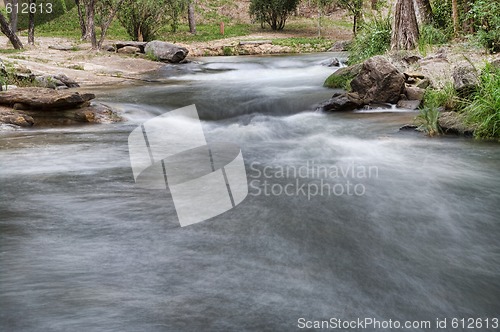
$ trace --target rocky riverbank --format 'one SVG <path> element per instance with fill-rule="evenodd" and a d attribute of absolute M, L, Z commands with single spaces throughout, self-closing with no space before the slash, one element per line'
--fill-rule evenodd
<path fill-rule="evenodd" d="M 477 88 L 479 77 L 482 68 L 488 63 L 500 67 L 500 56 L 483 54 L 475 52 L 457 51 L 457 47 L 439 48 L 439 50 L 424 57 L 415 53 L 390 53 L 386 55 L 372 57 L 362 63 L 340 69 L 331 75 L 325 82 L 325 86 L 338 90 L 334 93 L 331 99 L 320 104 L 319 109 L 326 111 L 350 111 L 355 109 L 395 105 L 400 108 L 417 110 L 425 106 L 425 99 L 426 89 L 432 89 L 436 90 L 449 89 L 456 93 L 458 98 L 465 97 Z M 474 126 L 465 124 L 461 115 L 451 106 L 438 108 L 439 113 L 437 123 L 443 133 L 472 136 L 475 130 Z M 403 128 L 417 128 L 414 124 Z"/>

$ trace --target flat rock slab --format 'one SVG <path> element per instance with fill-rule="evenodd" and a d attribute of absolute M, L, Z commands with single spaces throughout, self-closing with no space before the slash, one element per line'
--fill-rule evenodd
<path fill-rule="evenodd" d="M 91 100 L 95 98 L 95 95 L 90 93 L 85 93 L 81 94 L 77 92 L 62 91 L 45 88 L 17 88 L 17 89 L 0 92 L 0 105 L 10 106 L 16 109 L 39 110 L 52 110 L 57 109 L 61 110 L 78 108 L 87 104 Z"/>
<path fill-rule="evenodd" d="M 244 45 L 257 45 L 272 44 L 272 40 L 256 40 L 254 41 L 241 41 L 240 40 L 239 45 L 243 46 Z"/>
<path fill-rule="evenodd" d="M 123 42 L 115 42 L 114 45 L 116 49 L 117 50 L 127 47 L 135 47 L 139 49 L 140 51 L 140 52 L 144 53 L 144 52 L 147 42 L 130 41 L 127 41 Z"/>

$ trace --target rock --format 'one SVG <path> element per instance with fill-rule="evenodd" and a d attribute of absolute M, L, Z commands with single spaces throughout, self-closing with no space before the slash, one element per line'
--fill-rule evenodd
<path fill-rule="evenodd" d="M 352 41 L 338 41 L 333 44 L 333 46 L 327 51 L 330 52 L 337 52 L 348 51 L 348 48 L 351 42 Z"/>
<path fill-rule="evenodd" d="M 141 53 L 141 52 L 140 48 L 132 46 L 124 46 L 126 47 L 119 48 L 116 53 L 129 54 Z"/>
<path fill-rule="evenodd" d="M 16 104 L 19 104 L 25 106 L 30 109 L 48 110 L 53 109 L 71 109 L 80 107 L 86 105 L 91 100 L 95 98 L 94 94 L 87 93 L 81 94 L 77 92 L 58 91 L 46 88 L 19 88 L 14 90 L 8 91 L 0 92 L 0 105 L 4 105 L 12 107 Z"/>
<path fill-rule="evenodd" d="M 366 103 L 397 103 L 400 95 L 404 87 L 405 80 L 405 76 L 400 72 L 383 56 L 375 56 L 365 61 L 359 74 L 350 83 L 352 91 L 358 93 L 364 101 Z"/>
<path fill-rule="evenodd" d="M 430 86 L 431 81 L 427 78 L 425 78 L 421 80 L 417 80 L 416 84 L 415 86 L 422 89 L 425 89 Z"/>
<path fill-rule="evenodd" d="M 469 136 L 473 136 L 475 128 L 470 126 L 465 125 L 460 114 L 456 112 L 441 112 L 437 122 L 445 134 L 449 134 Z"/>
<path fill-rule="evenodd" d="M 452 77 L 453 77 L 454 87 L 458 94 L 463 97 L 467 96 L 475 90 L 479 84 L 479 76 L 475 68 L 470 65 L 468 66 L 457 66 L 453 68 Z"/>
<path fill-rule="evenodd" d="M 422 101 L 424 97 L 425 91 L 426 90 L 417 87 L 411 86 L 406 86 L 405 91 L 406 97 L 407 95 L 408 100 L 415 100 Z"/>
<path fill-rule="evenodd" d="M 108 44 L 104 44 L 106 45 L 103 45 L 101 49 L 108 52 L 116 52 L 116 50 L 115 46 Z"/>
<path fill-rule="evenodd" d="M 363 105 L 357 97 L 359 96 L 346 93 L 340 93 L 333 95 L 331 99 L 319 105 L 317 109 L 319 110 L 332 112 L 345 111 L 351 111 L 358 108 Z"/>
<path fill-rule="evenodd" d="M 339 67 L 340 65 L 340 60 L 339 62 L 338 58 L 331 58 L 333 59 L 328 59 L 324 61 L 321 62 L 322 67 L 323 66 L 332 67 Z"/>
<path fill-rule="evenodd" d="M 156 58 L 161 61 L 173 63 L 178 63 L 182 61 L 188 55 L 188 51 L 186 48 L 177 46 L 177 45 L 160 41 L 152 41 L 147 43 L 145 49 L 146 54 L 150 54 Z"/>
<path fill-rule="evenodd" d="M 410 124 L 406 124 L 399 128 L 400 131 L 404 131 L 408 130 L 417 131 L 418 127 L 417 125 Z"/>
<path fill-rule="evenodd" d="M 63 51 L 72 51 L 76 49 L 76 47 L 75 46 L 63 45 L 49 45 L 48 48 L 51 49 Z"/>
<path fill-rule="evenodd" d="M 121 117 L 109 107 L 105 105 L 101 104 L 96 104 L 94 105 L 77 110 L 74 114 L 74 119 L 80 122 L 97 123 L 110 123 L 123 121 L 123 118 Z"/>
<path fill-rule="evenodd" d="M 500 69 L 500 58 L 493 60 L 490 64 L 494 67 Z"/>
<path fill-rule="evenodd" d="M 407 55 L 409 56 L 405 56 L 401 59 L 404 61 L 408 64 L 414 64 L 418 62 L 418 61 L 422 59 L 422 57 L 417 55 Z"/>
<path fill-rule="evenodd" d="M 34 122 L 34 120 L 31 116 L 11 110 L 6 110 L 2 107 L 1 109 L 0 107 L 0 124 L 8 124 L 23 127 L 29 127 L 33 126 Z"/>
<path fill-rule="evenodd" d="M 68 88 L 73 88 L 81 86 L 75 81 L 64 74 L 60 73 L 61 74 L 54 75 L 53 78 L 58 80 L 65 84 Z"/>
<path fill-rule="evenodd" d="M 35 77 L 35 81 L 37 84 L 37 86 L 45 88 L 55 89 L 60 86 L 65 86 L 65 84 L 61 81 L 57 79 L 50 75 L 44 75 L 46 76 L 41 76 Z"/>
<path fill-rule="evenodd" d="M 421 101 L 419 100 L 399 100 L 397 104 L 397 107 L 411 110 L 417 110 L 419 107 L 421 103 Z"/>
<path fill-rule="evenodd" d="M 406 79 L 411 78 L 413 78 L 424 79 L 425 77 L 422 73 L 416 72 L 404 72 L 404 74 Z"/>
<path fill-rule="evenodd" d="M 138 48 L 139 49 L 141 53 L 145 53 L 145 48 L 147 44 L 147 42 L 130 41 L 127 41 L 123 42 L 115 42 L 114 44 L 114 48 L 117 51 L 122 48 L 127 47 L 129 46 Z"/>
<path fill-rule="evenodd" d="M 262 40 L 258 41 L 240 41 L 239 44 L 240 46 L 247 45 L 257 45 L 272 44 L 272 40 Z"/>

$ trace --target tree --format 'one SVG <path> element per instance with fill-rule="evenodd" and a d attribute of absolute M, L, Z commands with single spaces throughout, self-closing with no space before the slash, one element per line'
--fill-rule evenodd
<path fill-rule="evenodd" d="M 419 30 L 413 0 L 397 0 L 395 12 L 395 16 L 391 40 L 391 49 L 406 50 L 414 49 L 417 44 L 419 36 Z"/>
<path fill-rule="evenodd" d="M 418 13 L 418 17 L 420 18 L 420 22 L 424 24 L 428 24 L 432 22 L 433 18 L 432 8 L 430 2 L 430 0 L 415 0 L 415 8 L 417 9 Z"/>
<path fill-rule="evenodd" d="M 281 30 L 284 28 L 286 21 L 290 14 L 294 12 L 296 9 L 300 0 L 251 0 L 250 9 L 249 11 L 251 16 L 256 18 L 256 20 L 262 23 L 266 23 L 274 30 Z"/>
<path fill-rule="evenodd" d="M 458 5 L 457 0 L 452 0 L 452 11 L 453 25 L 454 35 L 457 36 L 458 36 L 460 23 L 459 22 Z"/>
<path fill-rule="evenodd" d="M 9 2 L 12 6 L 12 10 L 10 14 L 10 26 L 13 33 L 17 33 L 18 17 L 18 13 L 21 7 L 19 5 L 18 0 L 10 0 Z"/>
<path fill-rule="evenodd" d="M 363 0 L 338 0 L 339 5 L 343 8 L 348 10 L 353 17 L 353 32 L 354 36 L 356 36 L 358 29 L 359 26 L 362 20 Z"/>
<path fill-rule="evenodd" d="M 108 29 L 121 5 L 123 4 L 125 0 L 83 0 L 79 1 L 77 0 L 76 2 L 78 6 L 80 20 L 80 24 L 82 32 L 82 40 L 90 40 L 93 50 L 99 50 L 102 46 Z M 97 40 L 96 31 L 96 24 L 98 24 L 101 32 L 99 40 Z M 85 13 L 83 15 L 83 8 Z M 81 3 L 82 7 L 79 7 Z"/>
<path fill-rule="evenodd" d="M 2 12 L 0 12 L 0 28 L 3 34 L 7 36 L 10 41 L 15 49 L 22 49 L 23 45 L 17 35 L 13 32 L 6 19 Z"/>
<path fill-rule="evenodd" d="M 34 17 L 35 19 L 35 11 L 30 10 L 29 14 L 28 31 L 28 44 L 34 45 L 34 38 L 35 22 Z M 30 7 L 28 8 L 32 8 L 35 7 L 36 9 L 36 0 L 31 0 L 29 1 Z"/>
<path fill-rule="evenodd" d="M 195 17 L 194 0 L 189 0 L 188 9 L 188 18 L 190 33 L 192 34 L 196 34 L 196 26 Z"/>
<path fill-rule="evenodd" d="M 119 20 L 128 33 L 134 40 L 141 41 L 147 41 L 152 40 L 162 27 L 169 23 L 174 31 L 177 28 L 178 20 L 184 5 L 184 0 L 126 0 L 120 8 L 117 14 Z"/>
<path fill-rule="evenodd" d="M 80 27 L 81 31 L 81 37 L 83 40 L 86 36 L 87 35 L 86 26 L 84 14 L 80 1 L 81 0 L 75 0 L 76 5 L 78 14 Z"/>

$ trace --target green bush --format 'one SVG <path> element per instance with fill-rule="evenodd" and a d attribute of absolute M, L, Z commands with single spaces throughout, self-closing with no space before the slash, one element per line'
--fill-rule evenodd
<path fill-rule="evenodd" d="M 290 14 L 295 11 L 300 1 L 301 0 L 251 0 L 249 11 L 251 16 L 255 18 L 260 24 L 266 23 L 274 30 L 282 30 L 284 27 L 287 19 Z"/>
<path fill-rule="evenodd" d="M 480 43 L 491 52 L 500 52 L 500 3 L 496 1 L 476 0 L 468 14 L 468 18 L 472 19 L 476 25 L 477 32 L 476 36 Z"/>
<path fill-rule="evenodd" d="M 360 30 L 349 47 L 350 54 L 349 57 L 349 64 L 353 64 L 361 62 L 373 56 L 383 54 L 390 48 L 391 36 L 391 20 L 389 16 L 385 17 L 377 16 L 379 17 L 374 17 L 369 21 L 364 23 L 360 28 Z"/>
<path fill-rule="evenodd" d="M 419 115 L 415 119 L 416 124 L 419 126 L 417 129 L 424 132 L 430 136 L 433 136 L 442 134 L 442 130 L 440 126 L 438 121 L 440 113 L 438 108 L 434 106 L 429 107 L 424 107 L 419 111 Z"/>
<path fill-rule="evenodd" d="M 480 84 L 476 91 L 470 98 L 470 102 L 463 110 L 466 123 L 475 127 L 476 129 L 474 133 L 475 137 L 480 138 L 491 138 L 500 139 L 500 68 L 488 64 L 483 70 L 480 77 Z"/>

